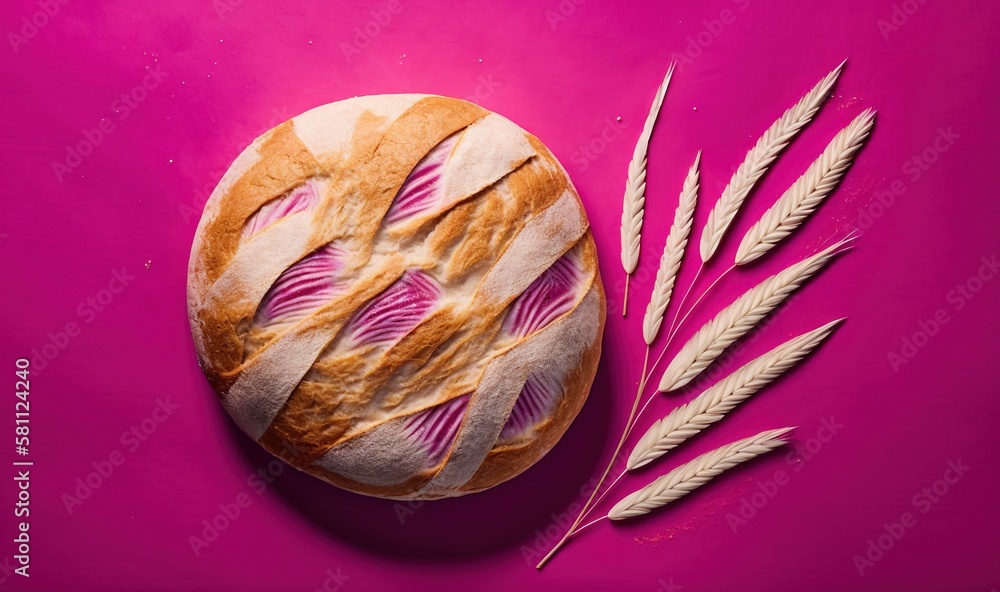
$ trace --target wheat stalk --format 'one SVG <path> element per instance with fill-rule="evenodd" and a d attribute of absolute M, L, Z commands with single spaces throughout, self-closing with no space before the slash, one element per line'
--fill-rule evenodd
<path fill-rule="evenodd" d="M 768 278 L 741 296 L 698 330 L 682 348 L 664 372 L 659 385 L 660 392 L 667 392 L 684 386 L 710 364 L 732 343 L 747 333 L 765 316 L 782 302 L 792 292 L 824 266 L 838 250 L 854 238 L 847 238 L 808 258 L 795 264 Z"/>
<path fill-rule="evenodd" d="M 699 150 L 687 174 L 669 234 L 666 240 L 650 301 L 647 306 L 643 322 L 643 336 L 647 345 L 652 345 L 660 329 L 666 309 L 670 300 L 689 237 L 699 188 L 699 166 L 701 155 Z"/>
<path fill-rule="evenodd" d="M 762 432 L 754 436 L 728 444 L 698 457 L 658 478 L 645 487 L 629 495 L 616 504 L 607 515 L 612 520 L 622 520 L 646 514 L 679 498 L 703 485 L 724 471 L 735 466 L 779 447 L 786 442 L 780 438 L 795 428 L 787 427 L 779 429 Z"/>
<path fill-rule="evenodd" d="M 770 383 L 803 358 L 828 337 L 833 330 L 843 319 L 839 319 L 792 339 L 756 358 L 714 385 L 686 404 L 674 409 L 668 416 L 654 423 L 636 445 L 628 460 L 627 468 L 631 470 L 644 466 L 708 427 L 724 418 L 728 412 Z"/>
<path fill-rule="evenodd" d="M 633 156 L 628 166 L 627 179 L 624 196 L 621 224 L 621 261 L 626 274 L 626 284 L 623 311 L 623 317 L 627 310 L 628 294 L 628 282 L 638 263 L 645 198 L 647 154 L 648 146 L 655 123 L 673 74 L 677 62 L 672 62 L 655 96 L 643 128 L 635 147 Z"/>
<path fill-rule="evenodd" d="M 742 239 L 736 258 L 736 264 L 741 265 L 759 258 L 800 225 L 822 202 L 838 183 L 852 162 L 855 154 L 864 143 L 873 126 L 875 114 L 871 109 L 867 109 L 836 135 L 818 159 L 811 164 L 807 170 L 751 228 Z"/>
<path fill-rule="evenodd" d="M 700 253 L 703 262 L 707 262 L 716 251 L 725 233 L 743 202 L 760 177 L 765 173 L 771 163 L 801 129 L 811 120 L 822 104 L 837 79 L 844 64 L 841 63 L 815 86 L 795 105 L 787 110 L 758 140 L 754 147 L 748 152 L 744 161 L 738 168 L 710 213 L 701 236 Z"/>
<path fill-rule="evenodd" d="M 795 337 L 750 362 L 654 424 L 636 446 L 619 476 L 602 488 L 642 410 L 637 412 L 643 391 L 653 372 L 646 373 L 650 347 L 658 336 L 690 238 L 698 191 L 700 151 L 687 175 L 664 247 L 652 293 L 643 318 L 643 336 L 647 346 L 638 391 L 618 446 L 586 503 L 566 532 L 536 566 L 540 569 L 583 530 L 606 519 L 620 520 L 645 514 L 696 489 L 727 469 L 781 446 L 790 428 L 772 430 L 723 446 L 671 471 L 620 501 L 607 514 L 583 524 L 628 471 L 645 465 L 718 420 L 793 366 L 827 339 L 841 319 Z M 660 378 L 659 391 L 667 392 L 684 386 L 711 364 L 735 341 L 743 337 L 855 239 L 851 236 L 788 267 L 748 290 L 703 326 L 683 346 Z M 825 151 L 786 192 L 742 240 L 736 263 L 707 289 L 738 265 L 754 259 L 796 229 L 821 203 L 841 179 L 872 128 L 873 113 L 867 111 L 833 139 Z M 814 118 L 844 68 L 842 62 L 769 127 L 747 154 L 709 214 L 700 239 L 701 272 L 718 249 L 749 193 L 789 142 Z M 621 223 L 621 259 L 625 274 L 623 317 L 627 310 L 630 279 L 638 265 L 644 211 L 649 143 L 675 67 L 675 61 L 669 68 L 655 96 L 628 168 Z"/>

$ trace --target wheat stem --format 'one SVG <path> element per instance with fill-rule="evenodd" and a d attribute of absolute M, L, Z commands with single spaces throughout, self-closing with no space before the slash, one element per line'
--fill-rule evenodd
<path fill-rule="evenodd" d="M 666 342 L 652 365 L 649 369 L 649 373 L 643 380 L 645 385 L 657 366 L 658 366 L 680 328 L 693 310 L 714 286 L 719 281 L 726 275 L 734 269 L 733 265 L 717 278 L 695 302 L 676 326 L 676 330 L 672 327 L 668 334 Z M 657 390 L 654 390 L 647 399 L 636 415 L 631 427 L 627 430 L 626 437 L 628 437 L 655 397 Z"/>
<path fill-rule="evenodd" d="M 622 316 L 625 317 L 627 316 L 628 299 L 629 286 L 631 274 L 626 275 L 623 301 Z"/>
<path fill-rule="evenodd" d="M 626 435 L 628 437 L 631 433 L 635 426 L 638 425 L 638 421 L 643 415 L 648 407 L 655 398 L 655 397 L 659 390 L 654 389 L 641 408 L 637 414 L 632 426 Z"/>
<path fill-rule="evenodd" d="M 658 366 L 680 328 L 691 313 L 708 293 L 718 282 L 736 267 L 732 266 L 725 271 L 702 293 L 676 325 L 672 325 L 667 337 L 666 342 L 654 362 L 649 371 L 650 375 Z M 636 416 L 636 421 L 643 413 L 655 394 L 654 393 Z M 678 316 L 681 310 L 678 310 Z M 676 315 L 674 321 L 677 321 Z"/>
<path fill-rule="evenodd" d="M 597 518 L 581 526 L 574 532 L 574 536 L 578 534 L 589 527 L 599 522 L 608 518 L 606 515 Z"/>
<path fill-rule="evenodd" d="M 674 330 L 684 306 L 693 289 L 705 268 L 705 264 L 702 262 L 695 274 L 684 295 L 681 299 L 678 305 L 677 310 L 674 315 L 668 334 L 669 336 L 674 334 Z M 668 336 L 668 344 L 670 340 Z"/>
<path fill-rule="evenodd" d="M 624 477 L 628 470 L 623 470 L 610 484 L 585 513 L 583 519 L 590 515 L 593 510 L 600 505 L 600 504 L 620 480 Z M 579 528 L 574 533 L 578 532 L 583 528 Z"/>
<path fill-rule="evenodd" d="M 715 286 L 720 281 L 736 268 L 734 266 L 730 266 L 708 286 L 705 290 L 695 301 L 680 320 L 676 326 L 676 330 L 671 332 L 668 337 L 668 341 L 673 339 L 676 335 L 676 333 L 688 318 L 694 310 L 703 300 Z"/>
<path fill-rule="evenodd" d="M 636 396 L 620 440 L 613 453 L 606 468 L 590 496 L 573 523 L 566 533 L 540 562 L 536 565 L 536 569 L 541 569 L 547 561 L 553 557 L 566 543 L 573 534 L 577 527 L 586 515 L 612 468 L 625 443 L 628 431 L 632 424 L 645 385 L 645 381 L 640 381 Z M 646 375 L 649 347 L 647 349 L 643 364 L 642 375 Z"/>

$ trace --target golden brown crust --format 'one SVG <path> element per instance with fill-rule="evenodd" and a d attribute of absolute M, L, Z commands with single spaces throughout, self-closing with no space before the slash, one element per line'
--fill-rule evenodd
<path fill-rule="evenodd" d="M 476 105 L 443 97 L 402 95 L 370 98 L 370 109 L 363 108 L 365 98 L 329 105 L 277 126 L 241 155 L 210 200 L 195 240 L 189 274 L 189 309 L 196 346 L 206 375 L 239 425 L 267 449 L 300 468 L 343 488 L 384 497 L 429 499 L 480 490 L 521 473 L 556 443 L 584 403 L 597 365 L 604 320 L 604 300 L 594 246 L 580 201 L 561 166 L 539 140 Z M 542 331 L 548 341 L 572 338 L 579 352 L 553 362 L 531 334 L 515 338 L 502 328 L 509 306 L 530 283 L 567 252 L 582 273 L 573 306 Z M 441 287 L 439 302 L 410 330 L 388 346 L 353 341 L 343 331 L 357 310 L 401 278 L 407 270 L 420 270 Z M 304 317 L 284 325 L 260 325 L 258 308 L 266 292 L 286 268 L 327 244 L 336 246 L 344 285 Z M 376 461 L 410 467 L 394 477 L 380 476 L 358 461 L 400 439 L 407 420 L 460 397 L 468 404 L 450 452 L 420 468 L 429 453 L 413 440 Z M 414 166 L 447 137 L 455 144 L 447 156 L 441 206 L 390 225 L 383 219 Z M 562 378 L 563 393 L 549 413 L 514 441 L 494 443 L 531 367 L 554 366 Z M 319 188 L 318 202 L 309 211 L 295 212 L 248 236 L 245 223 L 271 201 L 308 182 Z M 482 392 L 488 367 L 493 376 L 489 393 Z M 587 301 L 586 315 L 571 313 Z M 496 136 L 496 146 L 479 143 Z"/>
<path fill-rule="evenodd" d="M 589 347 L 580 364 L 568 377 L 564 386 L 567 395 L 560 399 L 556 410 L 540 424 L 532 434 L 534 438 L 527 437 L 495 446 L 475 474 L 462 489 L 470 493 L 486 489 L 519 475 L 543 457 L 562 437 L 582 408 L 596 373 L 602 350 L 601 339 L 596 339 Z M 599 295 L 600 311 L 606 310 L 605 295 L 598 271 L 591 289 Z M 605 316 L 601 313 L 599 334 L 603 334 Z M 592 245 L 590 231 L 583 240 Z M 592 255 L 596 265 L 596 253 Z"/>
<path fill-rule="evenodd" d="M 203 244 L 198 253 L 206 282 L 210 284 L 219 279 L 237 249 L 244 221 L 265 202 L 299 184 L 307 178 L 320 172 L 318 165 L 292 131 L 289 121 L 272 130 L 260 147 L 262 158 L 238 180 L 220 201 L 220 214 L 203 229 L 198 230 Z M 204 331 L 204 349 L 212 352 L 210 368 L 234 369 L 242 359 L 242 344 L 234 328 L 254 310 L 221 306 L 200 308 L 197 319 Z M 214 386 L 218 383 L 218 372 L 207 375 Z"/>

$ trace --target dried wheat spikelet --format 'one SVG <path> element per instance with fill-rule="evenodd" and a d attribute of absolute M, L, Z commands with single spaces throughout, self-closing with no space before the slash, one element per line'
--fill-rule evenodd
<path fill-rule="evenodd" d="M 636 445 L 628 460 L 627 468 L 631 470 L 644 466 L 724 417 L 734 408 L 774 380 L 798 362 L 828 337 L 833 330 L 843 319 L 838 319 L 788 341 L 751 361 L 714 385 L 686 404 L 676 408 L 666 417 L 654 423 Z"/>
<path fill-rule="evenodd" d="M 693 216 L 696 205 L 699 186 L 699 167 L 701 155 L 699 150 L 686 177 L 670 231 L 666 240 L 650 301 L 647 306 L 643 322 L 643 336 L 647 345 L 651 345 L 659 332 L 665 312 L 670 300 L 691 230 Z"/>
<path fill-rule="evenodd" d="M 607 515 L 612 520 L 622 520 L 646 514 L 673 501 L 680 498 L 708 482 L 721 473 L 726 470 L 781 446 L 786 442 L 780 438 L 795 428 L 788 427 L 780 429 L 769 430 L 748 438 L 731 443 L 704 454 L 658 478 L 648 485 L 626 497 L 616 504 Z"/>
<path fill-rule="evenodd" d="M 746 197 L 759 179 L 778 155 L 798 132 L 811 120 L 827 97 L 830 90 L 836 81 L 844 64 L 841 63 L 815 86 L 795 105 L 787 110 L 758 140 L 754 147 L 748 152 L 744 161 L 738 168 L 710 213 L 701 236 L 700 253 L 703 262 L 707 262 L 716 251 L 725 233 Z"/>
<path fill-rule="evenodd" d="M 625 303 L 623 307 L 623 316 L 627 308 L 627 292 L 628 280 L 637 266 L 640 248 L 640 242 L 644 211 L 646 179 L 647 151 L 652 132 L 675 68 L 676 62 L 671 62 L 667 72 L 657 91 L 636 145 L 632 159 L 628 165 L 627 178 L 623 202 L 623 209 L 621 223 L 621 261 L 626 274 L 626 286 Z"/>
<path fill-rule="evenodd" d="M 806 171 L 750 229 L 743 238 L 738 250 L 735 263 L 741 265 L 757 259 L 768 251 L 800 225 L 822 202 L 836 186 L 852 162 L 855 154 L 865 142 L 873 126 L 875 114 L 873 110 L 867 109 L 836 135 L 818 159 L 813 162 Z"/>
<path fill-rule="evenodd" d="M 769 277 L 745 293 L 698 330 L 685 344 L 669 365 L 662 376 L 659 386 L 660 392 L 667 392 L 684 386 L 715 360 L 728 346 L 754 328 L 759 321 L 781 303 L 792 292 L 824 266 L 840 248 L 854 239 L 847 238 Z"/>

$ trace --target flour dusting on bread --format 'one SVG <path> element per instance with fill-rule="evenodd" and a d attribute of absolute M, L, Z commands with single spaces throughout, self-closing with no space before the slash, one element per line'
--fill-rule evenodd
<path fill-rule="evenodd" d="M 360 97 L 315 108 L 265 133 L 239 156 L 208 200 L 194 240 L 188 274 L 188 312 L 200 364 L 227 411 L 243 431 L 290 464 L 338 486 L 369 495 L 399 499 L 430 499 L 460 495 L 488 488 L 521 473 L 554 446 L 580 410 L 588 394 L 600 354 L 605 308 L 595 249 L 584 209 L 564 169 L 540 141 L 503 117 L 458 99 L 413 94 Z"/>

